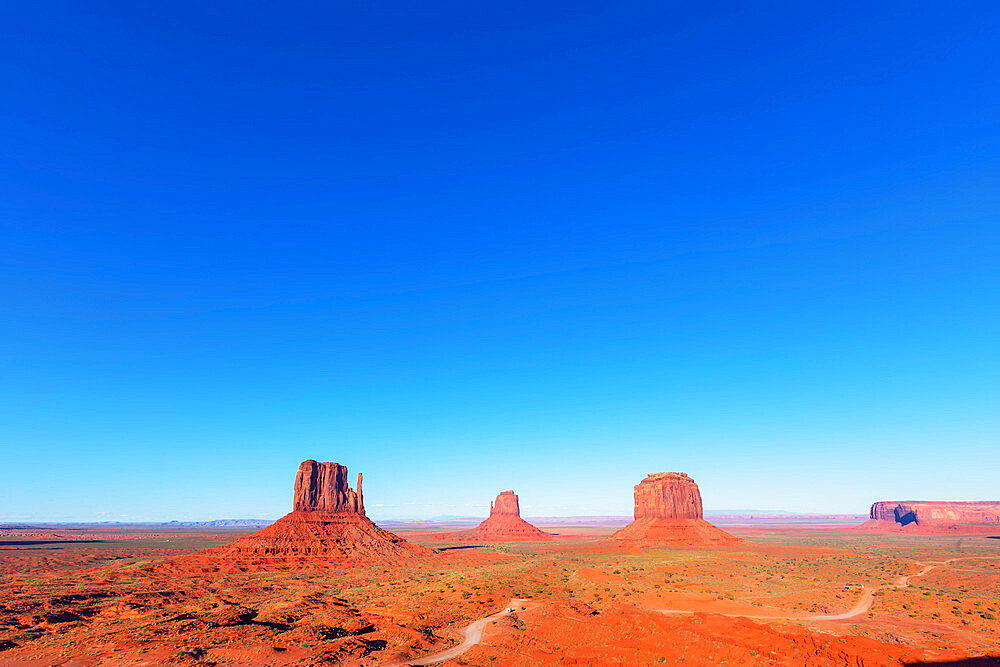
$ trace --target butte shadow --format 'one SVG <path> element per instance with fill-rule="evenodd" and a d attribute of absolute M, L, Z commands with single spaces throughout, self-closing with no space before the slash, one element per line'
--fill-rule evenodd
<path fill-rule="evenodd" d="M 620 547 L 628 549 L 639 549 L 661 546 L 725 546 L 741 544 L 742 540 L 720 529 L 704 520 L 701 494 L 697 485 L 687 474 L 676 472 L 662 472 L 650 474 L 634 487 L 634 521 L 611 535 L 608 540 Z"/>
<path fill-rule="evenodd" d="M 350 488 L 347 478 L 347 468 L 337 463 L 307 460 L 300 465 L 295 479 L 293 511 L 261 530 L 239 538 L 226 545 L 173 559 L 171 563 L 175 567 L 200 571 L 263 571 L 311 567 L 381 565 L 400 565 L 421 562 L 435 554 L 434 550 L 413 544 L 394 534 L 378 527 L 365 514 L 360 472 L 356 491 Z"/>
<path fill-rule="evenodd" d="M 447 533 L 440 536 L 442 540 L 469 542 L 525 542 L 548 541 L 553 539 L 552 535 L 539 529 L 521 518 L 519 508 L 519 498 L 511 489 L 501 492 L 491 504 L 490 516 L 474 529 Z"/>
<path fill-rule="evenodd" d="M 957 502 L 943 501 L 878 501 L 871 506 L 869 520 L 855 528 L 861 531 L 896 533 L 900 532 L 933 535 L 994 533 L 1000 529 L 1000 501 Z"/>

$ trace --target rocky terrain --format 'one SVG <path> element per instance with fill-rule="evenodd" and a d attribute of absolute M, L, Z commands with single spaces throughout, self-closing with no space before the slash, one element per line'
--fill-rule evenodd
<path fill-rule="evenodd" d="M 558 525 L 556 540 L 521 519 L 518 495 L 506 490 L 493 503 L 478 544 L 443 546 L 438 530 L 399 529 L 406 539 L 377 527 L 366 517 L 360 481 L 352 490 L 344 465 L 306 461 L 298 468 L 292 513 L 251 535 L 223 528 L 125 526 L 89 527 L 54 533 L 28 526 L 8 527 L 0 539 L 0 665 L 297 664 L 386 665 L 426 664 L 445 659 L 473 665 L 674 664 L 909 666 L 920 664 L 995 665 L 1000 648 L 1000 542 L 985 534 L 953 540 L 792 526 L 757 526 L 741 540 L 704 521 L 698 485 L 683 473 L 653 473 L 635 487 L 634 522 L 612 534 L 613 526 Z M 497 539 L 514 531 L 532 539 Z"/>
<path fill-rule="evenodd" d="M 402 665 L 462 644 L 469 624 L 511 608 L 512 598 L 528 601 L 484 628 L 480 642 L 448 664 L 487 665 L 636 664 L 874 666 L 904 667 L 920 664 L 993 665 L 1000 649 L 1000 541 L 977 535 L 959 540 L 769 528 L 734 546 L 670 547 L 635 552 L 608 549 L 604 540 L 613 529 L 558 527 L 559 540 L 476 546 L 441 552 L 410 565 L 365 565 L 315 569 L 308 559 L 275 571 L 174 572 L 159 565 L 234 536 L 231 530 L 206 531 L 178 528 L 151 536 L 147 528 L 119 526 L 114 539 L 42 541 L 13 535 L 0 539 L 0 562 L 15 566 L 0 578 L 0 665 L 304 665 Z M 437 541 L 436 532 L 408 530 L 406 541 L 426 545 Z"/>
<path fill-rule="evenodd" d="M 871 507 L 869 518 L 860 528 L 866 530 L 880 530 L 937 533 L 984 533 L 1000 531 L 1000 501 L 968 502 L 924 501 L 882 501 L 874 503 Z"/>
<path fill-rule="evenodd" d="M 301 463 L 296 475 L 294 488 L 293 511 L 344 513 L 365 515 L 362 488 L 362 473 L 358 474 L 356 491 L 351 489 L 347 477 L 347 467 L 334 463 L 319 463 L 313 460 L 308 460 Z"/>
<path fill-rule="evenodd" d="M 451 532 L 441 536 L 444 540 L 457 541 L 486 542 L 529 541 L 546 541 L 552 539 L 552 535 L 537 528 L 520 517 L 519 498 L 511 489 L 501 492 L 491 504 L 490 516 L 472 530 Z"/>
<path fill-rule="evenodd" d="M 347 467 L 334 463 L 320 463 L 308 459 L 300 465 L 295 479 L 293 511 L 267 527 L 237 539 L 228 545 L 176 559 L 170 566 L 193 571 L 248 571 L 286 568 L 291 565 L 328 566 L 411 562 L 432 555 L 432 550 L 412 544 L 392 533 L 379 528 L 365 515 L 360 472 L 356 490 L 350 488 L 347 477 Z"/>
<path fill-rule="evenodd" d="M 701 494 L 696 483 L 685 473 L 672 472 L 650 473 L 634 489 L 634 521 L 611 535 L 611 539 L 620 545 L 632 548 L 672 545 L 714 545 L 737 544 L 740 540 L 704 520 Z"/>

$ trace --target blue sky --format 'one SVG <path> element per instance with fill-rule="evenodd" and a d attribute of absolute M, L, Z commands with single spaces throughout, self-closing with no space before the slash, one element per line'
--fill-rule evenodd
<path fill-rule="evenodd" d="M 1000 452 L 1000 207 L 997 9 L 992 3 L 804 7 L 799 3 L 596 4 L 378 3 L 5 5 L 0 16 L 0 520 L 152 520 L 279 516 L 289 509 L 294 470 L 306 458 L 337 461 L 365 474 L 366 503 L 375 518 L 484 514 L 497 491 L 515 488 L 527 515 L 628 514 L 633 486 L 649 471 L 685 470 L 700 484 L 707 507 L 863 513 L 875 499 L 996 499 Z"/>

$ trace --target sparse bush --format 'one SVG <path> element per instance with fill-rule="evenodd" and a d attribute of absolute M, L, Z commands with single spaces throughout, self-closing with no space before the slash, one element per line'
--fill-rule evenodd
<path fill-rule="evenodd" d="M 194 660 L 199 660 L 206 654 L 205 650 L 199 647 L 183 647 L 177 652 L 177 656 L 183 658 L 190 658 Z"/>

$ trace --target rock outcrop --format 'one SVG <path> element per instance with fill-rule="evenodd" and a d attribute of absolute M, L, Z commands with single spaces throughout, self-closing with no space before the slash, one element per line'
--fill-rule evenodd
<path fill-rule="evenodd" d="M 650 473 L 634 490 L 635 505 L 634 512 L 634 519 L 657 518 L 655 519 L 703 519 L 703 509 L 700 491 L 697 485 L 686 473 L 670 472 Z"/>
<path fill-rule="evenodd" d="M 499 516 L 511 516 L 520 517 L 519 500 L 518 496 L 511 490 L 507 490 L 501 492 L 491 504 L 491 508 L 490 517 Z"/>
<path fill-rule="evenodd" d="M 1000 530 L 1000 501 L 964 502 L 930 501 L 879 501 L 871 506 L 869 520 L 858 527 L 865 530 L 877 530 L 934 533 L 978 533 L 991 532 Z"/>
<path fill-rule="evenodd" d="M 441 535 L 442 539 L 453 541 L 488 542 L 533 541 L 546 541 L 554 537 L 520 518 L 519 498 L 511 489 L 501 492 L 491 504 L 490 516 L 472 530 L 458 531 Z"/>
<path fill-rule="evenodd" d="M 344 565 L 394 564 L 413 562 L 433 553 L 430 549 L 412 544 L 392 533 L 379 528 L 365 514 L 359 473 L 356 491 L 349 486 L 346 467 L 336 463 L 309 461 L 301 463 L 296 476 L 293 505 L 293 511 L 261 530 L 239 538 L 224 546 L 173 560 L 179 565 L 204 571 L 244 571 Z"/>
<path fill-rule="evenodd" d="M 689 546 L 738 544 L 740 540 L 704 520 L 701 495 L 697 485 L 687 474 L 675 472 L 651 473 L 634 488 L 634 521 L 611 535 L 611 540 L 624 547 L 643 548 L 654 546 Z"/>
<path fill-rule="evenodd" d="M 358 474 L 357 491 L 350 489 L 347 477 L 347 467 L 334 463 L 320 463 L 313 460 L 308 460 L 300 464 L 296 477 L 294 489 L 293 511 L 320 511 L 364 514 L 362 494 L 362 473 Z"/>

